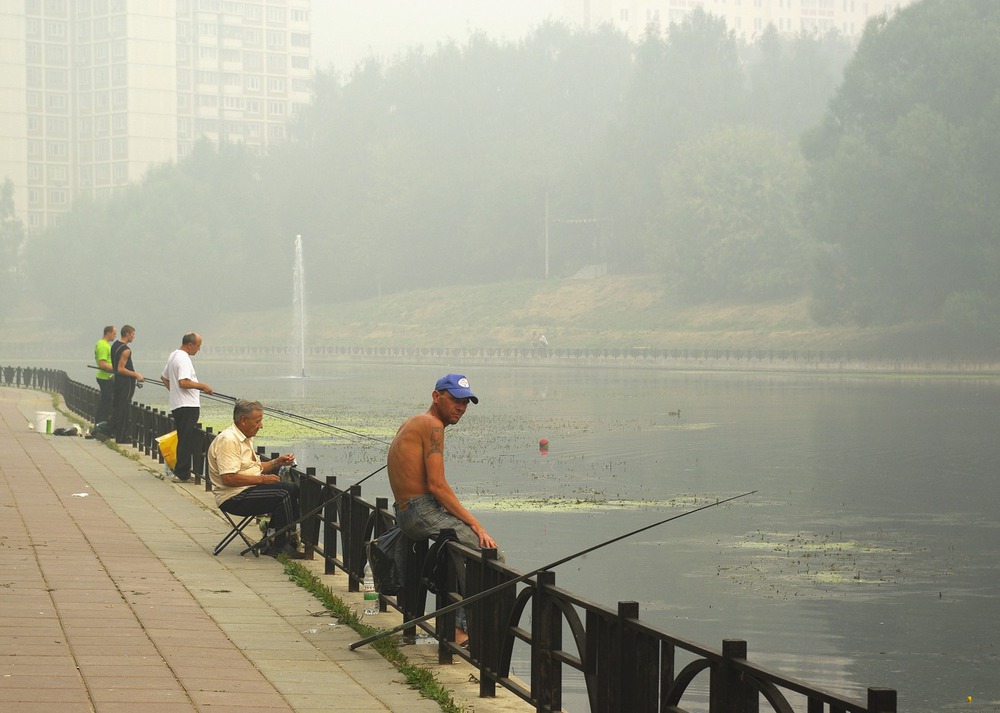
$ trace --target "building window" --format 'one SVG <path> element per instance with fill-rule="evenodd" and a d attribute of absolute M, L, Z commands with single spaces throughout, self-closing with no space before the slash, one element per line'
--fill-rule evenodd
<path fill-rule="evenodd" d="M 46 61 L 49 65 L 56 66 L 68 66 L 68 47 L 65 45 L 56 45 L 48 44 L 45 49 Z"/>
<path fill-rule="evenodd" d="M 62 159 L 67 158 L 69 154 L 68 147 L 68 142 L 62 141 L 49 141 L 47 144 L 47 159 Z"/>
<path fill-rule="evenodd" d="M 271 116 L 284 116 L 286 113 L 286 106 L 284 102 L 273 101 L 269 103 L 269 112 Z"/>
<path fill-rule="evenodd" d="M 46 31 L 46 39 L 64 39 L 66 36 L 66 23 L 58 21 L 46 21 L 45 27 Z"/>
<path fill-rule="evenodd" d="M 267 31 L 267 48 L 270 50 L 283 50 L 286 46 L 286 33 L 282 31 Z"/>
<path fill-rule="evenodd" d="M 285 91 L 285 79 L 278 77 L 270 77 L 268 80 L 268 91 L 271 93 L 278 93 L 283 94 Z"/>
<path fill-rule="evenodd" d="M 61 117 L 48 117 L 46 121 L 47 134 L 50 136 L 64 137 L 68 137 L 68 119 Z"/>
<path fill-rule="evenodd" d="M 284 73 L 286 70 L 286 64 L 285 55 L 281 54 L 268 54 L 267 59 L 267 68 L 270 73 Z"/>
<path fill-rule="evenodd" d="M 64 185 L 68 182 L 69 170 L 67 166 L 63 165 L 58 165 L 54 166 L 51 166 L 49 170 L 49 182 L 56 185 Z"/>

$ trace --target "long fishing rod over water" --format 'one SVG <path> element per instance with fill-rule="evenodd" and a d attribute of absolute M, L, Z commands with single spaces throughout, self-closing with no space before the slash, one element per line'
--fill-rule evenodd
<path fill-rule="evenodd" d="M 739 495 L 716 501 L 676 515 L 607 540 L 567 556 L 508 581 L 448 605 L 437 610 L 405 622 L 393 628 L 365 638 L 349 645 L 350 651 L 404 630 L 492 595 L 504 589 L 525 581 L 541 573 L 624 539 L 683 517 L 755 494 L 757 489 Z"/>
<path fill-rule="evenodd" d="M 343 434 L 389 446 L 388 441 L 327 423 L 301 415 L 285 411 L 264 405 L 263 411 L 274 418 L 330 435 L 337 435 L 343 437 Z M 202 393 L 203 398 L 234 404 L 240 398 L 214 391 L 210 394 Z M 144 383 L 152 383 L 167 388 L 159 379 L 147 379 L 142 382 L 137 383 L 137 387 Z M 91 369 L 100 370 L 97 366 L 87 365 Z"/>

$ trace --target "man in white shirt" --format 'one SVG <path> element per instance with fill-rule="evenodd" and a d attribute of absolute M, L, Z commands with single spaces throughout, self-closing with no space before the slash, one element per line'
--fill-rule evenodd
<path fill-rule="evenodd" d="M 174 470 L 175 479 L 182 482 L 190 481 L 191 475 L 194 437 L 200 414 L 200 394 L 203 392 L 209 395 L 213 393 L 212 388 L 207 384 L 198 381 L 191 357 L 199 352 L 202 342 L 202 336 L 193 332 L 183 335 L 181 347 L 171 353 L 161 375 L 161 380 L 169 391 L 169 405 L 177 433 L 177 461 Z"/>

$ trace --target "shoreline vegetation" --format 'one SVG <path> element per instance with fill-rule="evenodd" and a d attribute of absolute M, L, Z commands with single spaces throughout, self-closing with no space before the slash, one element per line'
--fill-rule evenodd
<path fill-rule="evenodd" d="M 459 359 L 466 363 L 535 363 L 539 365 L 628 365 L 687 369 L 984 373 L 1000 373 L 1000 347 L 992 334 L 982 334 L 975 343 L 941 320 L 887 327 L 819 326 L 810 317 L 808 296 L 770 302 L 689 304 L 655 276 L 606 276 L 590 279 L 537 280 L 379 295 L 344 303 L 311 305 L 306 298 L 306 338 L 295 332 L 290 293 L 287 305 L 259 311 L 222 314 L 214 309 L 197 318 L 199 331 L 207 338 L 200 359 L 268 360 L 295 354 L 300 342 L 306 344 L 306 361 L 371 360 L 413 361 Z M 7 322 L 3 359 L 49 358 L 90 348 L 90 334 L 57 327 L 36 313 Z M 157 329 L 156 321 L 137 314 L 128 321 L 142 326 L 145 353 L 175 348 L 174 329 Z M 541 349 L 537 340 L 544 334 L 549 348 Z"/>

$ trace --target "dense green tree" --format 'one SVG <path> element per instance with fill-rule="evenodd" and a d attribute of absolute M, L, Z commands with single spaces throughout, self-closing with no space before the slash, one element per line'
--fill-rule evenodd
<path fill-rule="evenodd" d="M 693 301 L 708 299 L 759 299 L 802 292 L 811 255 L 798 221 L 796 198 L 804 176 L 804 164 L 795 146 L 774 132 L 752 127 L 726 127 L 680 146 L 664 178 L 662 211 L 649 238 L 651 255 L 656 256 L 660 270 L 677 291 Z"/>
<path fill-rule="evenodd" d="M 259 308 L 279 299 L 291 304 L 291 288 L 281 275 L 291 275 L 292 237 L 280 236 L 273 232 L 274 207 L 259 182 L 258 159 L 236 145 L 218 151 L 204 143 L 190 158 L 176 166 L 164 166 L 151 171 L 142 183 L 127 188 L 105 202 L 82 200 L 58 227 L 52 228 L 29 244 L 32 283 L 55 305 L 53 321 L 71 324 L 104 302 L 103 311 L 141 315 L 147 328 L 153 323 L 174 329 L 190 329 L 192 315 Z M 283 266 L 275 281 L 274 265 Z M 252 296 L 252 302 L 245 302 L 241 292 Z M 57 269 L 72 264 L 73 270 Z"/>
<path fill-rule="evenodd" d="M 748 95 L 748 120 L 754 124 L 773 129 L 790 138 L 797 138 L 805 131 L 814 126 L 822 119 L 830 99 L 841 80 L 844 67 L 850 59 L 854 49 L 850 41 L 833 32 L 821 37 L 803 34 L 791 38 L 780 35 L 773 25 L 768 27 L 757 41 L 743 51 L 749 88 Z"/>
<path fill-rule="evenodd" d="M 657 215 L 661 201 L 661 176 L 669 165 L 678 144 L 692 140 L 722 125 L 742 123 L 745 116 L 745 81 L 739 60 L 738 47 L 734 34 L 727 31 L 724 19 L 697 10 L 663 35 L 648 33 L 637 50 L 634 70 L 625 94 L 624 105 L 618 119 L 610 129 L 600 170 L 609 188 L 603 194 L 601 213 L 610 220 L 619 239 L 623 241 L 623 252 L 633 270 L 646 270 L 650 265 L 638 239 L 656 228 L 648 223 Z"/>
<path fill-rule="evenodd" d="M 314 101 L 297 114 L 288 138 L 260 157 L 235 146 L 201 146 L 185 161 L 153 170 L 141 183 L 119 191 L 109 201 L 82 201 L 62 225 L 31 241 L 31 284 L 60 306 L 67 321 L 86 304 L 125 296 L 135 313 L 189 327 L 192 312 L 289 305 L 294 235 L 304 236 L 309 302 L 342 300 L 430 286 L 459 285 L 543 276 L 547 204 L 551 275 L 565 277 L 594 262 L 607 262 L 613 271 L 659 271 L 678 284 L 690 278 L 688 293 L 766 295 L 792 288 L 789 271 L 807 247 L 786 208 L 796 171 L 781 133 L 793 133 L 816 109 L 822 89 L 839 70 L 829 39 L 784 41 L 772 53 L 749 51 L 742 65 L 739 45 L 721 20 L 697 11 L 666 35 L 651 34 L 637 46 L 611 28 L 589 33 L 547 23 L 519 42 L 499 42 L 478 34 L 463 44 L 443 44 L 433 52 L 414 51 L 387 62 L 369 60 L 344 77 L 329 71 L 315 75 Z M 52 255 L 76 267 L 66 278 L 51 269 Z M 733 267 L 747 251 L 756 257 L 735 280 Z M 725 182 L 725 188 L 684 184 L 688 177 Z M 113 287 L 103 293 L 93 287 L 102 274 Z M 717 254 L 699 260 L 698 247 L 717 249 Z M 252 301 L 236 295 L 251 283 Z"/>
<path fill-rule="evenodd" d="M 812 177 L 806 205 L 814 234 L 824 245 L 816 283 L 815 316 L 825 321 L 850 319 L 863 323 L 890 323 L 938 315 L 948 305 L 992 303 L 1000 296 L 997 285 L 1000 214 L 995 199 L 1000 189 L 996 131 L 1000 89 L 1000 4 L 986 0 L 925 0 L 870 24 L 821 125 L 803 142 Z"/>

